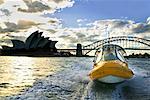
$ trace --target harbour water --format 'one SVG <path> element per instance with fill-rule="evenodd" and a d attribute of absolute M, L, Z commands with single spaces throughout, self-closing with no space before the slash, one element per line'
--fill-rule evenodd
<path fill-rule="evenodd" d="M 32 86 L 33 82 L 34 82 L 39 79 L 43 78 L 48 75 L 53 74 L 62 69 L 62 67 L 61 65 L 65 64 L 64 63 L 62 59 L 54 58 L 40 58 L 22 57 L 11 57 L 8 56 L 4 57 L 0 57 L 0 96 L 7 96 L 19 93 L 19 91 L 21 91 L 26 88 Z"/>
<path fill-rule="evenodd" d="M 88 72 L 92 69 L 93 61 L 93 57 L 64 57 L 60 58 L 56 57 L 11 57 L 7 56 L 5 57 L 0 57 L 0 100 L 17 100 L 15 99 L 22 100 L 34 99 L 39 100 L 79 100 L 83 99 L 84 100 L 136 100 L 134 99 L 141 100 L 146 100 L 150 99 L 150 59 L 140 58 L 128 59 L 129 67 L 134 71 L 135 75 L 133 78 L 122 83 L 116 84 L 107 84 L 96 82 L 92 82 L 88 77 Z"/>

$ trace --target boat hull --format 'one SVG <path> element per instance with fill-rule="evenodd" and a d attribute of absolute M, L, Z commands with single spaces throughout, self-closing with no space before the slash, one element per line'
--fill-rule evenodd
<path fill-rule="evenodd" d="M 110 75 L 102 78 L 96 79 L 99 81 L 105 83 L 119 83 L 125 81 L 126 79 L 114 76 Z"/>
<path fill-rule="evenodd" d="M 122 62 L 118 60 L 114 60 L 112 61 L 102 61 L 95 65 L 94 66 L 94 67 L 89 74 L 90 78 L 93 80 L 98 80 L 102 82 L 109 83 L 116 83 L 121 82 L 128 79 L 132 78 L 134 74 L 133 73 L 128 67 L 127 63 Z"/>

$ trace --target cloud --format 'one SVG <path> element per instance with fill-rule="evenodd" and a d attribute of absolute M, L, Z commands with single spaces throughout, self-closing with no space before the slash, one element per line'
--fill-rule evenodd
<path fill-rule="evenodd" d="M 4 23 L 6 27 L 7 28 L 1 28 L 0 26 L 0 33 L 4 33 L 13 32 L 17 32 L 21 30 L 31 28 L 32 26 L 36 26 L 40 25 L 40 23 L 36 23 L 32 21 L 26 20 L 19 20 L 17 24 L 16 23 L 8 22 L 4 22 Z"/>
<path fill-rule="evenodd" d="M 56 26 L 61 24 L 61 20 L 60 20 L 56 18 L 51 18 L 53 19 L 49 19 L 48 23 L 52 25 Z"/>
<path fill-rule="evenodd" d="M 31 13 L 40 12 L 42 12 L 46 10 L 50 10 L 51 8 L 47 5 L 43 4 L 42 2 L 36 1 L 32 2 L 32 0 L 23 0 L 25 3 L 27 7 L 27 9 L 19 8 L 18 7 L 18 11 Z"/>
<path fill-rule="evenodd" d="M 48 11 L 49 13 L 53 13 L 58 9 L 60 9 L 73 6 L 73 4 L 74 2 L 70 0 L 22 0 L 25 2 L 26 6 L 26 7 L 23 8 L 21 7 L 18 8 L 18 11 L 29 13 L 34 13 Z"/>
<path fill-rule="evenodd" d="M 139 25 L 138 23 L 136 27 L 132 29 L 134 33 L 141 33 L 150 32 L 150 24 L 139 23 Z"/>
<path fill-rule="evenodd" d="M 80 38 L 84 38 L 85 36 L 85 34 L 80 33 L 76 33 L 77 37 Z"/>
<path fill-rule="evenodd" d="M 52 34 L 56 33 L 57 31 L 53 29 L 47 29 L 46 31 L 50 32 Z"/>
<path fill-rule="evenodd" d="M 128 27 L 136 22 L 129 20 L 111 20 L 112 24 L 113 24 L 112 28 L 117 28 Z"/>
<path fill-rule="evenodd" d="M 59 22 L 56 20 L 49 20 L 48 23 L 52 23 L 51 24 Z"/>
<path fill-rule="evenodd" d="M 10 16 L 11 12 L 7 9 L 0 9 L 0 16 Z"/>
<path fill-rule="evenodd" d="M 64 0 L 47 0 L 49 1 L 53 1 L 57 3 L 59 3 L 63 1 Z"/>
<path fill-rule="evenodd" d="M 104 20 L 99 20 L 92 22 L 94 23 L 88 23 L 91 25 L 87 27 L 86 26 L 81 28 L 72 28 L 58 29 L 58 33 L 62 34 L 60 36 L 59 34 L 59 39 L 61 39 L 60 43 L 64 43 L 62 42 L 65 41 L 65 45 L 67 46 L 64 46 L 65 47 L 68 46 L 68 48 L 75 47 L 77 43 L 81 43 L 82 44 L 87 45 L 96 41 L 98 41 L 102 39 L 107 38 L 106 27 L 106 25 L 108 25 L 108 29 L 110 33 L 110 37 L 119 36 L 135 36 L 144 38 L 149 39 L 150 37 L 150 25 L 147 23 L 137 23 L 131 20 L 112 19 L 111 19 L 108 19 Z M 63 47 L 62 45 L 61 48 L 63 48 Z"/>
<path fill-rule="evenodd" d="M 149 39 L 150 38 L 149 34 L 150 34 L 149 28 L 150 30 L 149 24 L 147 23 L 135 23 L 134 21 L 128 20 L 121 20 L 110 19 L 106 20 L 98 20 L 93 22 L 90 27 L 74 28 L 63 27 L 51 28 L 46 28 L 40 31 L 44 31 L 45 36 L 51 37 L 50 38 L 50 39 L 59 41 L 57 44 L 57 48 L 75 48 L 77 43 L 82 43 L 83 45 L 87 45 L 94 42 L 102 39 L 107 38 L 106 30 L 105 29 L 107 23 L 110 32 L 110 36 L 134 36 L 141 37 Z M 41 24 L 36 23 L 31 21 L 23 21 L 21 20 L 16 23 L 18 24 L 13 23 L 9 23 L 5 24 L 7 28 L 4 29 L 11 29 L 16 29 L 16 31 L 18 31 L 22 29 L 27 29 L 35 25 L 36 27 L 36 25 L 41 28 Z M 54 24 L 59 23 L 58 26 L 61 22 L 61 21 L 57 19 L 50 19 L 52 20 L 48 20 L 48 24 Z M 34 31 L 32 30 L 33 31 L 29 33 L 31 33 Z M 0 30 L 2 29 L 1 27 Z M 35 31 L 35 28 L 34 29 Z"/>
<path fill-rule="evenodd" d="M 13 46 L 11 40 L 15 39 L 23 41 L 25 40 L 25 37 L 24 36 L 20 36 L 8 34 L 2 34 L 4 35 L 0 35 L 0 45 L 2 45 Z"/>
<path fill-rule="evenodd" d="M 4 3 L 4 0 L 0 0 L 0 4 Z"/>
<path fill-rule="evenodd" d="M 128 25 L 131 25 L 135 23 L 134 21 L 128 20 L 114 19 L 107 19 L 105 20 L 98 20 L 93 23 L 92 23 L 88 25 L 93 25 L 99 27 L 103 27 L 104 29 L 107 25 L 109 28 L 117 28 L 128 27 Z"/>
<path fill-rule="evenodd" d="M 36 23 L 32 21 L 26 20 L 19 20 L 17 25 L 19 29 L 27 29 L 33 26 L 37 26 L 41 24 L 42 23 Z"/>
<path fill-rule="evenodd" d="M 7 32 L 15 32 L 16 29 L 24 29 L 31 28 L 30 25 L 25 25 L 23 24 L 26 24 L 26 22 L 21 23 L 20 20 L 25 19 L 25 20 L 29 20 L 38 23 L 43 23 L 39 25 L 38 24 L 39 29 L 44 30 L 50 30 L 48 31 L 62 27 L 61 20 L 56 18 L 46 17 L 44 17 L 45 10 L 46 10 L 50 13 L 52 12 L 50 11 L 56 10 L 60 8 L 63 8 L 71 6 L 73 3 L 73 1 L 69 0 L 60 0 L 56 1 L 52 0 L 13 0 L 7 1 L 7 0 L 2 4 L 4 5 L 0 5 L 0 9 L 1 20 L 0 25 L 2 29 L 1 30 L 0 32 L 2 33 Z M 19 8 L 22 10 L 25 10 L 29 13 L 23 13 L 25 12 L 18 11 L 18 7 Z M 9 30 L 5 24 L 9 25 Z M 52 9 L 48 9 L 48 7 L 51 8 L 52 6 Z M 34 24 L 35 23 L 31 23 L 30 24 Z M 29 24 L 30 23 L 28 22 L 27 24 Z M 1 26 L 1 24 L 2 24 L 4 25 Z M 5 23 L 8 22 L 10 23 Z M 18 23 L 19 25 L 16 24 Z M 20 28 L 19 26 L 20 24 Z M 4 27 L 6 28 L 3 28 Z"/>
<path fill-rule="evenodd" d="M 124 35 L 130 35 L 128 34 L 133 33 L 133 30 L 131 30 L 135 27 L 137 27 L 137 23 L 133 22 L 135 21 L 128 20 L 114 19 L 108 19 L 104 20 L 98 20 L 90 24 L 95 29 L 96 33 L 98 29 L 99 30 L 103 31 L 103 33 L 107 33 L 105 32 L 108 31 L 112 34 L 110 34 L 111 36 Z M 108 34 L 105 34 L 105 38 L 107 35 Z M 106 29 L 107 26 L 107 31 Z"/>
<path fill-rule="evenodd" d="M 3 36 L 2 35 L 1 40 L 10 40 L 15 39 L 20 40 L 24 40 L 26 38 L 23 36 L 16 36 L 9 34 Z"/>
<path fill-rule="evenodd" d="M 78 25 L 83 27 L 74 28 L 64 27 L 62 24 L 62 20 L 57 18 L 45 17 L 45 13 L 52 14 L 60 10 L 62 11 L 63 8 L 72 7 L 75 1 L 71 0 L 6 0 L 2 5 L 2 0 L 0 0 L 0 15 L 1 19 L 0 26 L 0 33 L 4 33 L 0 35 L 0 40 L 6 40 L 7 44 L 9 39 L 22 39 L 27 37 L 33 32 L 36 30 L 44 31 L 44 35 L 48 37 L 53 40 L 57 40 L 59 41 L 57 44 L 58 48 L 71 48 L 75 47 L 77 43 L 81 43 L 85 45 L 87 45 L 91 43 L 102 39 L 107 38 L 106 30 L 106 26 L 108 26 L 108 30 L 110 31 L 110 36 L 123 36 L 121 35 L 127 36 L 131 35 L 132 36 L 144 37 L 148 39 L 150 38 L 150 16 L 147 20 L 147 22 L 143 23 L 137 23 L 131 20 L 113 19 L 98 20 L 89 23 L 89 19 L 79 19 L 76 21 Z"/>
<path fill-rule="evenodd" d="M 52 7 L 53 9 L 60 9 L 60 8 L 72 7 L 74 3 L 75 3 L 74 0 L 45 0 L 45 1 L 47 1 L 46 3 Z M 44 1 L 44 0 L 43 0 Z"/>
<path fill-rule="evenodd" d="M 77 20 L 78 23 L 83 22 L 88 20 L 86 19 L 77 19 Z"/>
<path fill-rule="evenodd" d="M 33 32 L 38 29 L 38 30 L 43 31 L 46 36 L 48 36 L 53 39 L 57 40 L 60 34 L 57 29 L 58 29 L 62 28 L 62 24 L 60 19 L 57 18 L 45 17 L 44 14 L 47 13 L 51 14 L 59 10 L 63 11 L 62 10 L 62 9 L 68 7 L 72 7 L 74 3 L 74 1 L 72 0 L 5 0 L 2 5 L 2 0 L 0 0 L 1 5 L 0 6 L 0 20 L 1 20 L 0 24 L 0 40 L 5 40 L 7 41 L 5 42 L 9 43 L 8 40 L 13 38 L 15 39 L 19 39 L 20 37 L 27 37 Z M 1 38 L 4 34 L 5 38 Z M 8 34 L 10 36 L 7 36 Z M 22 39 L 24 38 L 20 38 Z M 7 37 L 7 40 L 6 38 Z M 1 42 L 3 41 L 0 41 Z"/>

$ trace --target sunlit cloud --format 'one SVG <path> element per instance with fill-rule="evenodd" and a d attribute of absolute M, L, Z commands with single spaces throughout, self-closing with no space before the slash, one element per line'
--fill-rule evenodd
<path fill-rule="evenodd" d="M 77 47 L 76 46 L 77 43 L 81 43 L 85 45 L 89 44 L 93 42 L 98 41 L 102 39 L 107 38 L 106 25 L 108 26 L 108 30 L 110 33 L 110 37 L 119 36 L 135 36 L 144 38 L 149 39 L 150 37 L 149 29 L 150 29 L 148 24 L 146 23 L 137 23 L 131 20 L 127 20 L 113 19 L 108 19 L 106 20 L 99 20 L 95 21 L 92 23 L 87 23 L 91 26 L 86 27 L 74 28 L 67 28 L 58 30 L 58 33 L 60 33 L 59 38 L 61 38 L 61 44 L 64 40 L 65 41 L 65 45 L 72 46 L 69 48 L 73 47 Z M 59 32 L 60 31 L 62 32 Z"/>
<path fill-rule="evenodd" d="M 13 32 L 18 32 L 19 30 L 31 28 L 32 26 L 36 26 L 41 24 L 40 23 L 36 23 L 32 21 L 26 20 L 20 20 L 16 23 L 10 22 L 4 22 L 4 23 L 6 27 L 7 28 L 1 28 L 0 26 L 0 33 L 4 33 Z"/>
<path fill-rule="evenodd" d="M 63 25 L 63 19 L 60 19 L 56 17 L 47 16 L 47 17 L 44 16 L 46 12 L 46 14 L 54 14 L 58 12 L 56 11 L 62 11 L 63 8 L 72 7 L 75 1 L 71 0 L 5 0 L 5 2 L 2 1 L 4 0 L 0 0 L 0 15 L 1 19 L 0 26 L 0 43 L 4 43 L 8 44 L 10 43 L 9 39 L 18 39 L 23 40 L 28 37 L 31 33 L 37 30 L 42 31 L 43 31 L 45 36 L 49 37 L 53 40 L 57 40 L 58 42 L 56 46 L 59 48 L 73 48 L 75 47 L 77 43 L 82 43 L 86 45 L 91 43 L 102 39 L 107 38 L 106 30 L 106 26 L 108 26 L 108 29 L 111 37 L 118 36 L 134 36 L 143 37 L 149 39 L 150 37 L 150 16 L 145 23 L 137 23 L 131 20 L 123 19 L 125 20 L 119 19 L 114 19 L 96 20 L 91 22 L 90 23 L 88 19 L 80 18 L 76 20 L 76 24 L 78 24 L 78 27 L 74 28 L 66 27 Z"/>
<path fill-rule="evenodd" d="M 18 11 L 29 13 L 35 13 L 39 12 L 48 11 L 48 13 L 54 13 L 56 10 L 64 8 L 73 6 L 73 4 L 74 2 L 70 0 L 23 0 L 26 5 L 25 7 L 20 7 L 19 6 Z"/>
<path fill-rule="evenodd" d="M 4 3 L 4 1 L 2 0 L 0 0 L 0 4 Z"/>
<path fill-rule="evenodd" d="M 0 16 L 10 16 L 11 12 L 7 9 L 0 9 Z"/>
<path fill-rule="evenodd" d="M 23 0 L 25 3 L 27 7 L 27 9 L 22 8 L 18 8 L 18 11 L 31 13 L 40 12 L 47 10 L 48 10 L 52 9 L 47 5 L 43 4 L 42 2 L 30 0 Z"/>
<path fill-rule="evenodd" d="M 18 30 L 30 30 L 28 29 L 32 27 L 30 26 L 34 26 L 37 28 L 41 30 L 46 30 L 50 31 L 56 29 L 57 27 L 61 27 L 61 23 L 60 19 L 48 17 L 44 17 L 43 15 L 45 12 L 46 11 L 49 13 L 55 12 L 53 11 L 61 8 L 61 9 L 66 7 L 70 7 L 72 6 L 74 2 L 70 0 L 5 0 L 5 2 L 1 5 L 0 6 L 0 14 L 1 18 L 0 27 L 0 33 L 7 33 L 18 32 Z M 18 11 L 19 7 L 21 9 L 19 10 L 24 10 L 24 11 Z M 50 8 L 51 8 L 52 5 L 52 9 L 47 9 Z M 57 8 L 56 6 L 57 4 Z M 24 12 L 25 10 L 26 12 Z M 39 24 L 40 22 L 40 26 Z M 54 6 L 56 7 L 53 7 Z"/>

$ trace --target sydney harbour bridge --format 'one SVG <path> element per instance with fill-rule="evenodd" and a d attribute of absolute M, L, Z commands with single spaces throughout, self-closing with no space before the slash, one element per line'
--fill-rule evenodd
<path fill-rule="evenodd" d="M 129 36 L 120 36 L 116 37 L 112 37 L 97 41 L 85 46 L 82 44 L 77 44 L 77 48 L 75 49 L 58 49 L 61 51 L 76 51 L 76 56 L 88 55 L 91 51 L 96 50 L 100 48 L 104 45 L 110 43 L 110 44 L 114 44 L 118 45 L 122 47 L 126 50 L 149 50 L 150 52 L 150 40 L 142 38 Z"/>

